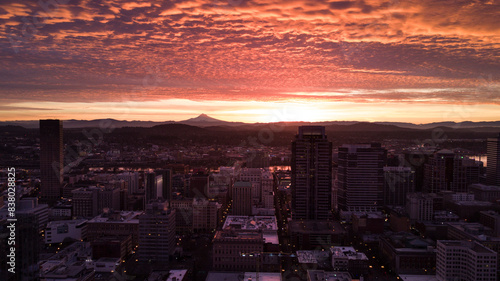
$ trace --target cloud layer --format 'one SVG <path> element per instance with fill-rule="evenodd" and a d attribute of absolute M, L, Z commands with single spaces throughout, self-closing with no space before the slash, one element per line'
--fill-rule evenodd
<path fill-rule="evenodd" d="M 29 101 L 52 102 L 108 102 L 183 99 L 195 101 L 225 100 L 240 101 L 266 101 L 313 100 L 333 102 L 467 104 L 500 104 L 500 32 L 497 20 L 500 10 L 499 1 L 372 0 L 338 1 L 309 0 L 229 0 L 141 1 L 42 0 L 38 1 L 3 1 L 0 5 L 0 56 L 0 95 L 5 107 L 22 97 Z"/>

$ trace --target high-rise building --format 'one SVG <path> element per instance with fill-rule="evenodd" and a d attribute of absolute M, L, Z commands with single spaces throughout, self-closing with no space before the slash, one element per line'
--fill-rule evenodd
<path fill-rule="evenodd" d="M 189 192 L 190 196 L 188 197 L 203 198 L 207 198 L 209 191 L 208 193 L 210 183 L 210 179 L 209 175 L 202 172 L 199 172 L 199 173 L 192 175 L 190 179 Z"/>
<path fill-rule="evenodd" d="M 58 200 L 60 199 L 62 193 L 61 188 L 63 177 L 63 170 L 64 166 L 63 157 L 63 123 L 59 120 L 40 120 L 40 160 L 41 182 L 41 199 L 46 202 L 52 205 Z"/>
<path fill-rule="evenodd" d="M 497 280 L 497 253 L 494 251 L 474 241 L 446 240 L 437 240 L 436 270 L 436 276 L 437 280 L 442 281 L 455 280 L 474 281 L 478 280 L 489 281 Z"/>
<path fill-rule="evenodd" d="M 163 176 L 157 174 L 153 172 L 149 173 L 145 173 L 145 204 L 148 204 L 151 200 L 155 200 L 161 197 L 162 197 L 163 189 Z"/>
<path fill-rule="evenodd" d="M 139 216 L 139 260 L 147 262 L 158 262 L 163 263 L 168 262 L 170 257 L 173 255 L 176 243 L 175 238 L 175 210 L 167 208 L 167 202 L 153 201 L 146 206 L 145 214 Z"/>
<path fill-rule="evenodd" d="M 251 198 L 252 192 L 252 184 L 249 182 L 238 181 L 234 183 L 232 190 L 232 197 L 233 201 L 232 206 L 232 215 L 237 215 L 248 216 L 252 214 L 252 202 Z"/>
<path fill-rule="evenodd" d="M 99 213 L 99 206 L 98 202 L 99 190 L 97 187 L 84 187 L 76 189 L 72 190 L 73 200 L 72 198 L 73 204 L 73 216 L 78 217 L 88 217 L 88 218 L 97 216 Z"/>
<path fill-rule="evenodd" d="M 157 170 L 155 174 L 163 176 L 162 177 L 162 190 L 161 197 L 167 201 L 169 203 L 172 199 L 172 170 L 168 169 L 163 169 L 165 170 Z"/>
<path fill-rule="evenodd" d="M 481 163 L 464 156 L 456 154 L 449 150 L 443 149 L 438 151 L 429 159 L 429 163 L 425 164 L 424 192 L 435 193 L 443 191 L 468 192 L 469 185 L 479 182 L 479 178 L 481 167 Z"/>
<path fill-rule="evenodd" d="M 250 182 L 252 185 L 252 203 L 257 206 L 261 206 L 265 208 L 273 208 L 274 204 L 273 181 L 272 173 L 262 168 L 243 168 L 240 173 L 239 178 L 241 181 Z"/>
<path fill-rule="evenodd" d="M 487 164 L 486 173 L 487 171 L 486 179 L 486 183 L 490 185 L 500 186 L 500 134 L 495 138 L 488 138 L 487 143 Z"/>
<path fill-rule="evenodd" d="M 424 221 L 432 221 L 434 212 L 434 198 L 433 194 L 419 193 L 412 193 L 407 195 L 406 210 L 409 216 L 410 220 L 419 222 Z"/>
<path fill-rule="evenodd" d="M 292 159 L 291 164 L 292 176 L 291 180 L 292 190 L 292 219 L 315 220 L 326 220 L 331 218 L 332 176 L 332 144 L 327 138 L 325 131 L 325 127 L 319 126 L 300 126 L 295 139 L 292 143 Z"/>
<path fill-rule="evenodd" d="M 139 185 L 139 173 L 137 172 L 127 172 L 117 175 L 117 179 L 126 181 L 128 192 L 128 194 L 133 194 L 138 193 Z"/>
<path fill-rule="evenodd" d="M 376 209 L 381 207 L 382 203 L 384 183 L 384 167 L 386 163 L 387 154 L 387 150 L 379 144 L 371 143 L 373 144 L 346 144 L 338 148 L 338 190 L 337 194 L 338 200 L 338 209 L 346 211 L 351 211 L 371 209 Z"/>
<path fill-rule="evenodd" d="M 415 172 L 409 167 L 383 167 L 384 175 L 384 188 L 383 201 L 384 205 L 389 206 L 405 206 L 406 202 L 406 197 L 408 193 L 414 192 L 415 188 Z"/>

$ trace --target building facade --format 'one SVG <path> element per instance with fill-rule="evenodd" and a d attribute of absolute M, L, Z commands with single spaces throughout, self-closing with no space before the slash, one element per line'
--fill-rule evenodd
<path fill-rule="evenodd" d="M 439 240 L 437 243 L 436 270 L 436 280 L 443 281 L 461 280 L 466 281 L 493 281 L 497 280 L 497 253 L 476 242 L 472 241 L 446 240 Z"/>
<path fill-rule="evenodd" d="M 292 196 L 292 218 L 295 220 L 326 220 L 331 218 L 332 200 L 332 144 L 327 138 L 325 131 L 325 127 L 319 126 L 300 126 L 295 139 L 292 143 L 292 159 L 291 164 L 292 176 L 291 180 Z"/>
<path fill-rule="evenodd" d="M 354 211 L 361 208 L 363 209 L 370 208 L 378 209 L 382 206 L 384 183 L 385 182 L 383 169 L 386 163 L 387 153 L 386 149 L 382 148 L 380 144 L 348 144 L 338 148 L 338 190 L 337 194 L 338 202 L 338 209 L 343 210 Z"/>
<path fill-rule="evenodd" d="M 62 191 L 61 191 L 63 176 L 63 170 L 64 166 L 63 157 L 63 123 L 59 120 L 40 120 L 40 161 L 41 183 L 41 199 L 51 205 L 61 198 Z"/>

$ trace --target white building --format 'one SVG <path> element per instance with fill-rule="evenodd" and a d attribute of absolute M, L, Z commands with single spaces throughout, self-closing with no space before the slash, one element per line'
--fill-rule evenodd
<path fill-rule="evenodd" d="M 48 223 L 45 232 L 45 243 L 48 244 L 57 243 L 61 243 L 67 238 L 78 240 L 82 240 L 86 237 L 87 227 L 87 220 L 83 219 L 77 220 L 53 221 Z"/>
<path fill-rule="evenodd" d="M 441 240 L 437 242 L 436 271 L 436 276 L 439 281 L 461 280 L 468 281 L 492 281 L 497 280 L 497 253 L 494 251 L 474 241 L 446 240 Z"/>

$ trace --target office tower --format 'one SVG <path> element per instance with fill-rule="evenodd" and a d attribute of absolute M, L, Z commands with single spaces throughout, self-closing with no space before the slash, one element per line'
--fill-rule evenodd
<path fill-rule="evenodd" d="M 194 198 L 192 204 L 192 228 L 194 233 L 203 232 L 209 232 L 217 228 L 218 210 L 221 206 L 221 205 L 214 201 L 209 201 L 205 199 L 198 198 Z"/>
<path fill-rule="evenodd" d="M 431 194 L 419 193 L 412 193 L 407 195 L 406 210 L 408 214 L 411 221 L 419 221 L 417 222 L 426 221 L 432 221 L 434 212 L 434 201 L 435 197 Z"/>
<path fill-rule="evenodd" d="M 61 190 L 61 185 L 63 178 L 63 170 L 64 166 L 63 157 L 63 123 L 59 120 L 40 120 L 40 160 L 41 182 L 41 199 L 51 205 L 60 199 L 62 193 Z"/>
<path fill-rule="evenodd" d="M 258 232 L 242 230 L 233 231 L 229 230 L 220 230 L 215 233 L 213 240 L 212 256 L 213 258 L 213 269 L 220 271 L 257 271 L 262 263 L 261 254 L 264 250 L 265 239 L 262 232 Z"/>
<path fill-rule="evenodd" d="M 189 197 L 202 198 L 207 198 L 209 193 L 208 191 L 210 182 L 210 178 L 209 175 L 202 172 L 198 172 L 197 174 L 192 175 L 190 179 L 189 190 Z"/>
<path fill-rule="evenodd" d="M 112 210 L 120 210 L 120 189 L 112 186 L 106 186 L 108 187 L 103 187 L 99 189 L 98 196 L 98 212 L 100 213 L 104 211 L 105 209 Z"/>
<path fill-rule="evenodd" d="M 138 252 L 140 260 L 146 262 L 154 262 L 165 263 L 169 261 L 170 256 L 172 256 L 174 252 L 176 243 L 175 238 L 175 210 L 167 208 L 168 203 L 154 200 L 146 206 L 145 214 L 139 216 L 139 247 Z"/>
<path fill-rule="evenodd" d="M 273 178 L 271 172 L 268 171 L 262 168 L 242 168 L 239 178 L 241 182 L 242 181 L 250 182 L 252 185 L 252 203 L 257 206 L 261 206 L 267 208 L 273 208 L 274 204 L 273 189 Z"/>
<path fill-rule="evenodd" d="M 31 212 L 21 213 L 17 212 L 16 217 L 17 221 L 16 226 L 16 274 L 17 280 L 36 280 L 38 273 L 38 261 L 42 243 L 40 239 L 39 230 L 40 226 L 38 218 L 36 214 Z"/>
<path fill-rule="evenodd" d="M 152 172 L 150 173 L 146 173 L 145 176 L 145 204 L 147 204 L 152 200 L 158 199 L 162 196 L 163 184 L 163 176 L 161 175 L 157 175 L 156 173 Z"/>
<path fill-rule="evenodd" d="M 415 172 L 409 167 L 383 167 L 384 175 L 384 185 L 383 204 L 387 206 L 404 206 L 406 203 L 406 197 L 408 193 L 414 192 L 415 186 Z"/>
<path fill-rule="evenodd" d="M 98 201 L 99 193 L 99 189 L 96 187 L 83 187 L 81 188 L 75 189 L 72 191 L 73 211 L 73 216 L 78 217 L 94 217 L 98 215 L 100 211 Z"/>
<path fill-rule="evenodd" d="M 119 174 L 116 179 L 123 180 L 127 183 L 128 194 L 132 195 L 133 194 L 138 193 L 139 185 L 139 173 L 137 172 L 128 172 L 120 174 Z"/>
<path fill-rule="evenodd" d="M 157 170 L 155 174 L 163 176 L 162 177 L 162 190 L 161 197 L 167 201 L 170 202 L 172 199 L 172 170 L 168 169 L 163 169 L 165 170 Z"/>
<path fill-rule="evenodd" d="M 443 191 L 468 192 L 468 186 L 471 184 L 478 183 L 481 166 L 479 162 L 457 154 L 449 150 L 444 149 L 439 151 L 438 151 L 430 158 L 428 163 L 425 166 L 424 191 L 431 193 L 435 193 Z"/>
<path fill-rule="evenodd" d="M 456 280 L 471 281 L 483 280 L 484 281 L 493 281 L 497 280 L 497 253 L 494 251 L 474 241 L 446 240 L 437 240 L 436 268 L 436 276 L 437 280 L 442 281 Z"/>
<path fill-rule="evenodd" d="M 487 171 L 486 179 L 486 183 L 489 185 L 500 186 L 500 132 L 496 138 L 488 138 L 487 143 L 487 164 L 486 173 Z"/>
<path fill-rule="evenodd" d="M 325 220 L 330 219 L 331 215 L 332 173 L 332 145 L 325 133 L 325 127 L 319 126 L 300 126 L 296 138 L 292 143 L 292 159 L 291 163 L 292 175 L 292 219 L 315 220 Z"/>
<path fill-rule="evenodd" d="M 345 211 L 377 209 L 381 207 L 384 184 L 384 167 L 386 163 L 387 153 L 386 149 L 379 144 L 346 144 L 338 148 L 338 208 Z"/>
<path fill-rule="evenodd" d="M 268 171 L 264 171 L 262 174 L 261 179 L 262 177 L 261 184 L 261 205 L 265 208 L 274 208 L 274 179 L 272 173 Z"/>
<path fill-rule="evenodd" d="M 252 202 L 251 198 L 252 192 L 252 184 L 249 182 L 238 181 L 234 183 L 232 190 L 232 196 L 233 201 L 232 206 L 232 215 L 237 215 L 248 216 L 252 214 Z"/>
<path fill-rule="evenodd" d="M 402 160 L 403 166 L 410 167 L 415 171 L 415 192 L 421 192 L 424 188 L 425 169 L 425 165 L 428 163 L 430 158 L 433 157 L 434 151 L 428 150 L 412 150 L 410 151 L 405 151 L 403 154 L 404 159 Z"/>

